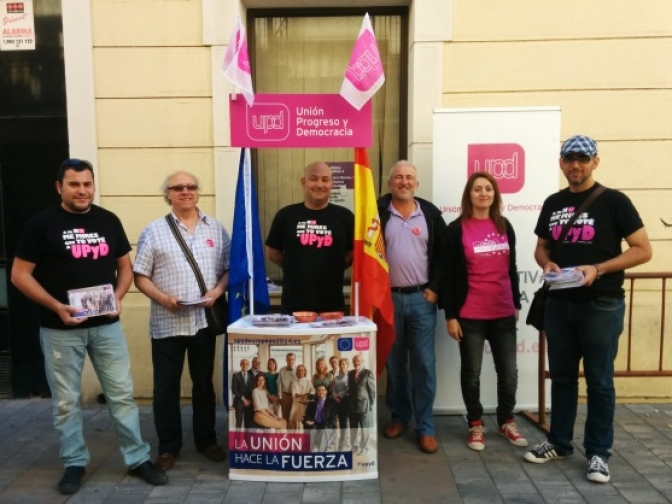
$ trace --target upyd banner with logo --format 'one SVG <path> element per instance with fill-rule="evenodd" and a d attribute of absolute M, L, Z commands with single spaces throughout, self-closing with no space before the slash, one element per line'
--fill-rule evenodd
<path fill-rule="evenodd" d="M 534 409 L 538 403 L 537 376 L 539 351 L 537 331 L 524 323 L 533 294 L 541 283 L 541 270 L 534 260 L 533 255 L 537 240 L 534 229 L 544 198 L 558 190 L 558 163 L 560 143 L 560 109 L 556 107 L 539 108 L 435 109 L 433 119 L 434 142 L 433 147 L 433 202 L 442 210 L 445 221 L 450 223 L 460 215 L 461 196 L 468 177 L 475 171 L 487 171 L 497 180 L 503 199 L 503 213 L 515 230 L 517 242 L 517 260 L 522 305 L 518 325 L 517 361 L 519 372 L 517 399 L 517 409 Z M 460 388 L 460 357 L 457 343 L 446 332 L 444 314 L 440 311 L 440 322 L 437 326 L 436 348 L 438 367 L 438 390 L 434 408 L 436 412 L 453 413 L 465 411 Z M 487 341 L 481 376 L 481 400 L 486 411 L 494 411 L 497 405 L 496 376 Z"/>
<path fill-rule="evenodd" d="M 230 99 L 231 147 L 279 148 L 370 147 L 372 143 L 371 101 L 367 102 L 360 110 L 354 109 L 340 94 L 255 94 L 254 106 L 249 106 L 244 100 Z"/>

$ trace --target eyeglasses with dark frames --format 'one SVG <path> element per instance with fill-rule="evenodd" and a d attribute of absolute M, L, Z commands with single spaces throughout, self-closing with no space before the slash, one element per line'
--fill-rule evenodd
<path fill-rule="evenodd" d="M 185 189 L 190 192 L 194 192 L 194 191 L 198 190 L 198 185 L 194 184 L 186 184 L 184 185 L 176 185 L 167 187 L 167 189 L 174 191 L 179 193 L 180 192 L 184 191 Z"/>
<path fill-rule="evenodd" d="M 592 157 L 584 154 L 568 154 L 570 155 L 562 156 L 561 160 L 565 164 L 572 164 L 576 161 L 583 165 L 587 164 L 591 161 Z"/>

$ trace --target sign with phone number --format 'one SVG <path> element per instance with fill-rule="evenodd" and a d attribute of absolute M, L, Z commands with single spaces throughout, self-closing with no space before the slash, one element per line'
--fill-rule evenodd
<path fill-rule="evenodd" d="M 4 51 L 27 50 L 35 50 L 35 37 L 33 0 L 14 1 L 0 0 L 0 50 Z"/>

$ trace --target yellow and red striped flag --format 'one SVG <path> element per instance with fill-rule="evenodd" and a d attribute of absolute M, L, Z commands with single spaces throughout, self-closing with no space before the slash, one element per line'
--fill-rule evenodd
<path fill-rule="evenodd" d="M 379 376 L 383 369 L 395 338 L 394 325 L 394 309 L 392 301 L 389 277 L 389 267 L 387 262 L 384 243 L 371 170 L 365 148 L 355 148 L 355 222 L 353 272 L 353 284 L 359 281 L 359 314 L 373 320 L 377 326 L 377 372 Z M 351 301 L 353 308 L 350 313 L 354 313 L 354 291 L 353 287 Z"/>

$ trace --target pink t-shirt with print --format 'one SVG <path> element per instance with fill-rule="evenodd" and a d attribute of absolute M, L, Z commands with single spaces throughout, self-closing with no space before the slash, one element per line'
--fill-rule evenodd
<path fill-rule="evenodd" d="M 463 235 L 462 241 L 465 253 L 468 277 L 468 292 L 466 300 L 460 311 L 460 317 L 465 318 L 483 320 L 508 317 L 516 314 L 509 275 L 510 253 L 507 232 L 499 233 L 491 219 L 482 219 L 470 218 L 462 223 Z"/>

